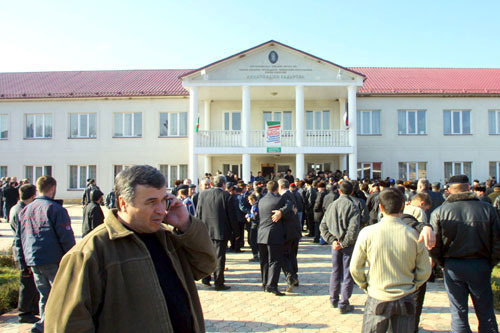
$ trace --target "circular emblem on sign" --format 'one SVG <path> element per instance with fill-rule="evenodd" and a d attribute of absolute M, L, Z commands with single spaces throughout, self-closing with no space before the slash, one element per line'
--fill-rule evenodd
<path fill-rule="evenodd" d="M 278 55 L 276 51 L 271 51 L 269 54 L 268 58 L 271 63 L 274 64 L 278 61 Z"/>

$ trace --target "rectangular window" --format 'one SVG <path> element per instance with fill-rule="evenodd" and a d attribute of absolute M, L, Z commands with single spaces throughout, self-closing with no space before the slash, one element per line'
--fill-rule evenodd
<path fill-rule="evenodd" d="M 87 179 L 96 179 L 96 165 L 70 165 L 69 181 L 69 189 L 85 189 L 87 185 Z"/>
<path fill-rule="evenodd" d="M 500 110 L 489 110 L 488 112 L 489 126 L 489 134 L 500 134 Z"/>
<path fill-rule="evenodd" d="M 491 178 L 495 177 L 497 183 L 500 178 L 500 161 L 492 161 L 490 162 L 489 163 L 489 177 Z"/>
<path fill-rule="evenodd" d="M 470 114 L 471 110 L 444 110 L 443 114 L 444 134 L 453 135 L 467 134 L 471 134 Z"/>
<path fill-rule="evenodd" d="M 96 123 L 97 113 L 71 113 L 69 116 L 70 128 L 69 138 L 96 138 Z"/>
<path fill-rule="evenodd" d="M 52 176 L 52 166 L 31 165 L 27 165 L 26 167 L 25 165 L 25 178 L 27 178 L 28 179 L 30 183 L 35 184 L 36 180 L 40 177 L 45 175 Z"/>
<path fill-rule="evenodd" d="M 381 162 L 359 162 L 361 163 L 357 163 L 357 167 L 358 179 L 379 179 L 382 177 L 381 170 Z"/>
<path fill-rule="evenodd" d="M 52 138 L 52 114 L 26 114 L 25 119 L 26 126 L 25 129 L 25 138 Z"/>
<path fill-rule="evenodd" d="M 331 128 L 330 123 L 330 119 L 331 119 L 329 110 L 325 110 L 323 111 L 306 111 L 306 130 L 328 130 Z"/>
<path fill-rule="evenodd" d="M 377 135 L 381 134 L 380 131 L 380 116 L 381 110 L 357 110 L 357 119 L 358 123 L 357 130 L 357 134 L 362 135 Z"/>
<path fill-rule="evenodd" d="M 280 121 L 281 126 L 283 130 L 292 130 L 292 112 L 290 111 L 264 111 L 263 114 L 263 128 L 264 130 L 267 122 L 268 121 Z"/>
<path fill-rule="evenodd" d="M 164 176 L 166 180 L 167 184 L 168 187 L 173 188 L 175 180 L 183 180 L 187 178 L 188 170 L 188 166 L 187 164 L 177 165 L 170 165 L 162 164 L 164 165 L 159 165 L 159 169 L 160 171 Z"/>
<path fill-rule="evenodd" d="M 113 176 L 115 179 L 117 175 L 123 170 L 128 168 L 133 165 L 114 165 L 113 168 Z"/>
<path fill-rule="evenodd" d="M 6 114 L 0 114 L 0 139 L 7 139 L 8 137 L 8 115 Z"/>
<path fill-rule="evenodd" d="M 426 110 L 398 110 L 398 135 L 406 135 L 410 134 L 418 135 L 422 135 L 426 134 Z"/>
<path fill-rule="evenodd" d="M 8 171 L 8 167 L 6 166 L 0 166 L 0 178 L 7 177 L 8 172 L 6 171 Z"/>
<path fill-rule="evenodd" d="M 114 113 L 114 137 L 142 137 L 142 113 L 137 112 L 135 113 Z"/>
<path fill-rule="evenodd" d="M 241 112 L 237 111 L 239 112 L 224 112 L 224 130 L 228 131 L 232 130 L 233 131 L 237 131 L 241 130 Z"/>
<path fill-rule="evenodd" d="M 166 137 L 187 136 L 187 112 L 172 112 L 168 113 L 160 113 L 160 137 Z"/>
<path fill-rule="evenodd" d="M 464 174 L 468 176 L 470 180 L 471 178 L 472 180 L 471 170 L 471 166 L 472 162 L 444 162 L 444 175 L 445 181 L 448 181 L 451 176 L 456 175 Z"/>
<path fill-rule="evenodd" d="M 408 180 L 416 180 L 422 178 L 427 178 L 426 162 L 399 162 L 399 179 Z"/>

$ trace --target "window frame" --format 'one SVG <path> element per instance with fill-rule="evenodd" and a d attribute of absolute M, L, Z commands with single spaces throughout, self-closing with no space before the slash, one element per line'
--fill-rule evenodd
<path fill-rule="evenodd" d="M 71 139 L 93 139 L 97 138 L 97 113 L 95 112 L 70 112 L 68 115 L 68 127 L 69 131 L 68 138 Z M 71 117 L 76 114 L 77 120 L 77 133 L 79 133 L 75 136 L 72 135 L 71 121 Z M 80 131 L 81 129 L 81 116 L 86 116 L 87 120 L 86 133 L 87 131 L 86 135 L 81 135 Z M 90 132 L 90 127 L 91 115 L 95 115 L 94 119 L 95 123 L 94 126 L 95 130 L 95 134 L 92 136 Z"/>
<path fill-rule="evenodd" d="M 398 135 L 427 135 L 427 109 L 398 109 Z M 409 132 L 410 124 L 410 120 L 409 113 L 414 112 L 415 130 L 414 134 Z M 424 114 L 423 132 L 419 126 L 419 113 Z M 402 131 L 402 127 L 400 122 L 401 118 L 401 114 L 404 114 L 404 122 L 405 132 Z"/>
<path fill-rule="evenodd" d="M 24 113 L 24 139 L 30 140 L 51 139 L 53 138 L 54 128 L 52 113 Z M 42 116 L 42 122 L 43 136 L 37 136 L 37 132 L 36 128 L 37 118 Z M 34 116 L 33 123 L 33 136 L 28 136 L 28 117 Z M 50 136 L 47 136 L 46 131 L 46 118 L 50 116 Z"/>
<path fill-rule="evenodd" d="M 3 113 L 1 114 L 0 115 L 0 140 L 8 140 L 9 136 L 9 114 Z M 2 137 L 4 130 L 3 132 L 2 128 L 5 128 L 6 136 L 4 137 Z"/>
<path fill-rule="evenodd" d="M 360 109 L 361 110 L 357 110 L 357 135 L 362 135 L 360 136 L 367 135 L 365 136 L 372 135 L 381 135 L 381 110 L 379 109 L 372 109 L 368 110 Z M 367 114 L 365 113 L 369 114 L 369 132 L 365 132 L 363 126 L 362 128 L 363 121 L 362 123 L 362 118 L 363 114 Z M 378 113 L 378 133 L 374 133 L 374 123 L 373 119 L 374 117 L 374 113 Z"/>
<path fill-rule="evenodd" d="M 427 162 L 425 161 L 410 161 L 406 162 L 398 162 L 398 178 L 400 179 L 413 180 L 417 180 L 421 178 L 427 178 Z M 415 173 L 416 177 L 415 179 L 411 178 L 408 177 L 410 174 L 410 168 L 413 163 L 415 164 Z M 401 167 L 404 163 L 405 165 L 405 172 L 407 177 L 404 177 L 400 174 Z M 421 170 L 420 166 L 422 163 L 424 167 L 423 169 L 425 173 L 425 175 L 420 175 L 420 170 Z"/>
<path fill-rule="evenodd" d="M 489 135 L 500 135 L 500 109 L 489 109 L 488 112 L 488 127 Z M 493 124 L 491 121 L 493 117 Z"/>
<path fill-rule="evenodd" d="M 143 134 L 143 113 L 141 112 L 114 112 L 113 115 L 113 138 L 142 138 Z M 131 135 L 124 135 L 126 127 L 125 126 L 125 119 L 126 119 L 125 115 L 132 115 L 131 122 Z M 116 117 L 118 114 L 122 115 L 122 123 L 121 127 L 122 133 L 121 135 L 117 135 L 116 122 Z M 135 123 L 136 119 L 135 120 L 136 115 L 140 115 L 141 119 L 140 118 L 141 122 L 140 131 L 139 135 L 135 135 L 136 131 Z"/>
<path fill-rule="evenodd" d="M 222 122 L 223 130 L 226 131 L 241 131 L 242 125 L 242 112 L 240 111 L 225 111 L 223 112 L 222 113 Z M 235 114 L 239 114 L 240 116 L 239 129 L 234 129 L 233 127 L 234 123 L 233 116 Z M 228 126 L 226 129 L 226 115 L 228 115 Z"/>
<path fill-rule="evenodd" d="M 443 134 L 446 135 L 471 135 L 472 133 L 472 129 L 471 122 L 472 124 L 471 114 L 471 110 L 469 109 L 444 109 L 443 112 Z M 469 114 L 469 125 L 468 123 L 469 131 L 468 133 L 464 133 L 464 112 L 468 112 Z M 460 131 L 455 133 L 454 128 L 455 126 L 454 113 L 459 113 L 459 125 Z M 450 114 L 450 122 L 449 126 L 450 130 L 450 133 L 446 133 L 446 113 L 449 112 Z"/>
<path fill-rule="evenodd" d="M 3 178 L 8 176 L 8 166 L 6 165 L 0 165 L 0 178 Z"/>
<path fill-rule="evenodd" d="M 175 180 L 180 179 L 185 180 L 183 179 L 188 178 L 188 164 L 159 164 L 158 166 L 158 170 L 163 174 L 166 180 L 167 189 L 168 188 L 173 188 Z M 185 170 L 185 176 L 187 177 L 180 177 L 182 176 L 181 167 L 186 169 Z M 176 175 L 172 175 L 172 167 L 176 167 Z M 165 168 L 167 169 L 165 173 Z"/>
<path fill-rule="evenodd" d="M 495 177 L 496 181 L 497 181 L 497 183 L 500 178 L 500 161 L 489 161 L 489 176 L 491 177 Z M 492 169 L 492 165 L 495 170 L 493 176 L 491 173 Z"/>
<path fill-rule="evenodd" d="M 69 164 L 68 167 L 68 186 L 67 186 L 69 191 L 76 191 L 85 190 L 87 184 L 86 180 L 90 178 L 97 180 L 97 164 L 81 164 L 83 165 L 75 164 Z M 72 167 L 75 167 L 77 172 L 76 177 L 77 187 L 72 187 Z M 86 167 L 85 176 L 83 179 L 83 185 L 82 182 L 81 168 Z M 94 167 L 94 174 L 91 174 L 90 169 L 92 167 Z"/>
<path fill-rule="evenodd" d="M 304 126 L 306 131 L 320 131 L 325 130 L 327 131 L 333 129 L 332 119 L 333 119 L 332 115 L 331 110 L 328 109 L 324 110 L 305 110 L 305 122 Z M 309 127 L 307 115 L 312 113 L 312 124 L 310 124 L 312 128 Z M 325 114 L 328 114 L 328 122 L 325 122 Z"/>
<path fill-rule="evenodd" d="M 184 111 L 177 111 L 173 112 L 159 112 L 160 122 L 159 137 L 161 138 L 178 137 L 187 137 L 188 135 L 188 122 L 189 124 L 188 116 L 188 112 Z M 171 119 L 175 114 L 177 119 L 176 121 L 177 123 L 176 133 L 178 134 L 170 134 L 171 132 L 171 127 L 168 125 L 172 123 Z M 166 135 L 162 134 L 163 124 L 161 119 L 163 115 L 166 115 L 167 119 Z M 185 134 L 181 134 L 181 114 L 185 114 Z"/>
<path fill-rule="evenodd" d="M 31 184 L 35 184 L 37 179 L 41 176 L 48 175 L 52 176 L 53 172 L 53 166 L 51 165 L 34 164 L 32 165 L 24 165 L 24 178 L 29 179 L 29 180 Z M 36 177 L 36 168 L 42 168 L 42 172 L 40 176 Z M 30 178 L 27 171 L 27 167 L 31 169 L 31 176 Z M 49 169 L 50 167 L 50 172 L 48 173 L 46 172 L 48 167 Z"/>
<path fill-rule="evenodd" d="M 471 179 L 472 179 L 472 161 L 445 161 L 443 165 L 443 177 L 446 182 L 449 178 L 446 177 L 446 165 L 447 163 L 451 163 L 451 176 L 459 174 L 466 174 L 465 171 L 465 165 L 467 162 L 470 166 L 470 174 L 466 175 Z M 459 171 L 455 170 L 455 168 L 456 164 L 460 164 L 460 169 Z"/>
<path fill-rule="evenodd" d="M 281 129 L 285 131 L 292 131 L 294 127 L 293 126 L 293 112 L 288 110 L 265 110 L 262 112 L 262 116 L 263 130 L 265 130 L 266 126 L 266 119 L 265 114 L 271 114 L 271 120 L 269 121 L 276 121 L 276 115 L 280 114 L 279 115 L 279 120 L 281 125 Z M 285 121 L 284 123 L 285 114 L 290 115 L 290 128 L 285 128 Z"/>
<path fill-rule="evenodd" d="M 381 160 L 380 162 L 357 162 L 357 173 L 358 179 L 362 179 L 366 178 L 362 176 L 364 175 L 363 169 L 364 165 L 369 164 L 370 170 L 370 178 L 368 179 L 382 179 L 382 168 L 383 164 Z M 380 164 L 380 170 L 379 172 L 380 174 L 378 178 L 374 178 L 373 176 L 374 172 L 374 164 Z"/>

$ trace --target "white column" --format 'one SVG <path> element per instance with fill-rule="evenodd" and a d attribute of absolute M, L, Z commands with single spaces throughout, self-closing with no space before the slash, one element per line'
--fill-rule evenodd
<path fill-rule="evenodd" d="M 242 180 L 246 183 L 250 182 L 251 176 L 250 177 L 251 167 L 251 155 L 249 154 L 242 154 Z"/>
<path fill-rule="evenodd" d="M 197 139 L 197 134 L 195 131 L 195 127 L 197 122 L 198 116 L 198 87 L 192 87 L 188 90 L 190 91 L 189 110 L 188 132 L 189 140 L 189 155 L 188 174 L 190 179 L 192 180 L 193 184 L 198 184 L 198 156 L 195 152 L 196 143 Z"/>
<path fill-rule="evenodd" d="M 204 173 L 211 173 L 216 174 L 214 173 L 213 173 L 211 169 L 212 169 L 212 161 L 211 156 L 207 155 L 205 155 L 204 158 Z"/>
<path fill-rule="evenodd" d="M 242 127 L 241 125 L 242 131 L 242 147 L 250 147 L 250 121 L 251 99 L 251 92 L 249 86 L 242 86 Z"/>
<path fill-rule="evenodd" d="M 204 118 L 203 123 L 203 130 L 210 130 L 210 123 L 211 105 L 211 101 L 209 100 L 205 100 L 204 103 L 204 115 L 203 113 Z M 209 172 L 208 170 L 207 172 Z"/>
<path fill-rule="evenodd" d="M 298 148 L 304 146 L 305 127 L 304 122 L 305 124 L 304 109 L 304 86 L 298 85 L 296 88 L 296 108 L 295 112 L 296 118 L 295 125 L 296 123 L 296 144 Z"/>
<path fill-rule="evenodd" d="M 357 116 L 357 109 L 356 100 L 357 86 L 348 86 L 348 110 L 349 132 L 349 144 L 353 149 L 353 153 L 349 155 L 349 179 L 357 179 L 357 122 L 356 124 Z"/>
<path fill-rule="evenodd" d="M 295 178 L 304 179 L 305 175 L 305 170 L 304 166 L 305 162 L 305 158 L 303 153 L 297 153 L 296 156 L 296 163 Z"/>
<path fill-rule="evenodd" d="M 344 154 L 343 154 L 339 156 L 339 160 L 340 162 L 339 169 L 342 171 L 347 170 L 347 156 Z"/>
<path fill-rule="evenodd" d="M 339 127 L 339 129 L 345 129 L 344 114 L 346 110 L 346 99 L 344 98 L 339 98 L 339 124 L 341 124 Z"/>

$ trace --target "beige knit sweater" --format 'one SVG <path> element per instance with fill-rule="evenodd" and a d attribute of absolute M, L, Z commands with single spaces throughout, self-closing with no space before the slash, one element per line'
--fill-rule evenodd
<path fill-rule="evenodd" d="M 418 234 L 414 229 L 406 225 L 398 218 L 386 216 L 376 224 L 366 227 L 360 231 L 354 250 L 350 265 L 350 271 L 355 282 L 373 298 L 384 301 L 391 301 L 399 299 L 413 292 L 426 282 L 430 275 L 431 269 L 429 254 L 423 243 L 418 243 Z"/>

